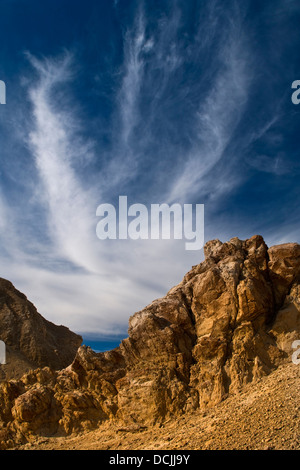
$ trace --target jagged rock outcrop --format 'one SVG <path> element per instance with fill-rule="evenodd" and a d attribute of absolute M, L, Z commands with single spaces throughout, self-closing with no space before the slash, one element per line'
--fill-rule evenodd
<path fill-rule="evenodd" d="M 262 237 L 256 236 L 244 241 L 234 238 L 225 243 L 215 240 L 208 242 L 204 247 L 205 261 L 190 270 L 179 285 L 170 290 L 164 298 L 158 299 L 129 319 L 128 338 L 122 341 L 119 347 L 109 352 L 97 354 L 85 346 L 80 347 L 72 364 L 63 370 L 54 372 L 49 368 L 34 371 L 17 381 L 5 382 L 0 389 L 0 400 L 3 405 L 0 412 L 2 446 L 8 446 L 17 439 L 29 439 L 31 434 L 54 433 L 69 433 L 91 428 L 105 420 L 117 420 L 128 425 L 140 426 L 157 422 L 199 408 L 211 407 L 241 389 L 244 385 L 268 375 L 284 361 L 291 361 L 291 343 L 300 337 L 300 245 L 293 243 L 275 246 L 268 249 Z"/>
<path fill-rule="evenodd" d="M 4 341 L 6 348 L 7 365 L 0 365 L 0 381 L 12 378 L 20 378 L 25 372 L 40 367 L 48 366 L 55 370 L 59 370 L 67 366 L 72 363 L 78 348 L 82 342 L 82 337 L 74 333 L 64 326 L 57 326 L 43 318 L 37 311 L 33 304 L 7 280 L 0 278 L 0 340 Z"/>

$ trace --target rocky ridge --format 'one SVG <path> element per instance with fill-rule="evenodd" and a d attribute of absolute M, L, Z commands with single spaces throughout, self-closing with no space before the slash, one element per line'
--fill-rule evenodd
<path fill-rule="evenodd" d="M 179 285 L 170 290 L 165 297 L 158 299 L 129 319 L 128 338 L 122 341 L 119 347 L 111 351 L 97 354 L 85 346 L 80 347 L 72 364 L 59 371 L 47 367 L 34 370 L 17 380 L 5 381 L 0 388 L 0 399 L 2 406 L 0 413 L 0 441 L 3 448 L 14 446 L 16 442 L 23 443 L 38 435 L 63 435 L 90 430 L 105 422 L 122 423 L 126 427 L 154 426 L 176 417 L 217 406 L 227 398 L 233 397 L 251 383 L 257 383 L 287 361 L 291 361 L 291 344 L 300 335 L 300 245 L 293 243 L 267 247 L 262 237 L 256 236 L 244 241 L 234 238 L 225 243 L 215 240 L 208 242 L 204 247 L 205 261 L 192 268 Z"/>
<path fill-rule="evenodd" d="M 69 365 L 73 360 L 76 354 L 78 348 L 82 343 L 82 337 L 72 332 L 66 326 L 58 326 L 48 321 L 40 315 L 34 305 L 28 300 L 26 296 L 15 288 L 12 283 L 4 279 L 0 278 L 0 340 L 4 341 L 6 348 L 6 355 L 7 359 L 5 365 L 0 365 L 0 382 L 6 379 L 13 379 L 20 378 L 23 374 L 39 367 L 43 367 L 47 366 L 55 370 L 59 370 Z"/>

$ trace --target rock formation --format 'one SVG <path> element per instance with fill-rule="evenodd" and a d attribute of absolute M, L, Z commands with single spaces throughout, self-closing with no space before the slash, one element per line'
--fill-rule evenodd
<path fill-rule="evenodd" d="M 156 300 L 141 311 L 134 314 L 129 321 L 128 338 L 122 341 L 119 347 L 111 351 L 97 354 L 87 347 L 80 347 L 72 364 L 58 372 L 47 366 L 31 372 L 20 379 L 4 382 L 0 388 L 0 424 L 0 441 L 4 447 L 38 434 L 71 433 L 93 428 L 106 420 L 116 420 L 127 426 L 149 425 L 197 409 L 211 407 L 242 389 L 246 385 L 269 374 L 285 361 L 291 361 L 291 343 L 300 336 L 300 245 L 291 243 L 268 248 L 260 235 L 244 241 L 234 238 L 225 243 L 215 240 L 208 242 L 204 247 L 205 261 L 190 270 L 179 285 L 171 289 L 165 297 Z"/>
<path fill-rule="evenodd" d="M 82 338 L 63 326 L 57 326 L 43 318 L 37 311 L 33 304 L 7 280 L 0 278 L 0 340 L 4 341 L 6 348 L 7 365 L 0 365 L 0 381 L 12 378 L 20 378 L 25 372 L 40 367 L 48 366 L 55 370 L 59 370 L 71 364 L 78 348 L 82 342 Z"/>

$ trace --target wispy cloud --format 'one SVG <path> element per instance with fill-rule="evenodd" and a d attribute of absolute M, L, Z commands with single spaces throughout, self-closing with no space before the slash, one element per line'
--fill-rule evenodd
<path fill-rule="evenodd" d="M 29 233 L 22 234 L 26 242 L 23 246 L 19 238 L 16 242 L 17 246 L 22 247 L 14 256 L 5 275 L 15 281 L 17 287 L 24 291 L 36 304 L 41 312 L 54 322 L 61 321 L 77 331 L 94 331 L 100 334 L 111 334 L 125 331 L 129 316 L 138 308 L 142 307 L 180 280 L 180 275 L 173 275 L 174 262 L 170 264 L 174 248 L 172 243 L 155 241 L 146 244 L 135 242 L 99 242 L 95 232 L 97 220 L 95 216 L 97 205 L 103 201 L 101 186 L 82 184 L 78 162 L 86 161 L 86 153 L 90 151 L 90 145 L 79 138 L 76 110 L 70 101 L 58 99 L 60 86 L 66 93 L 69 81 L 73 76 L 73 58 L 68 52 L 58 59 L 39 59 L 28 54 L 29 60 L 37 75 L 29 87 L 28 94 L 32 111 L 32 119 L 27 123 L 30 130 L 26 143 L 35 163 L 38 178 L 35 182 L 35 203 L 44 214 L 42 233 L 31 241 L 32 250 L 27 252 Z M 165 260 L 160 269 L 160 281 L 156 281 L 158 261 L 164 256 Z M 103 182 L 103 175 L 99 173 L 99 182 Z M 179 255 L 176 262 L 182 267 Z M 4 213 L 7 208 L 4 203 L 2 208 Z M 116 196 L 112 187 L 111 197 Z M 104 182 L 106 192 L 109 184 Z M 17 221 L 11 229 L 16 230 Z M 44 232 L 44 243 L 40 242 Z M 94 160 L 88 156 L 88 161 Z"/>
<path fill-rule="evenodd" d="M 211 184 L 213 180 L 215 188 L 217 171 L 212 172 L 220 162 L 233 138 L 246 108 L 252 73 L 250 66 L 251 62 L 251 51 L 241 31 L 238 17 L 231 20 L 222 32 L 219 48 L 212 60 L 219 63 L 215 73 L 211 77 L 207 93 L 200 103 L 195 116 L 194 138 L 189 155 L 185 156 L 184 163 L 172 185 L 168 196 L 169 200 L 189 198 L 195 194 L 205 197 L 211 191 Z M 219 187 L 223 186 L 219 181 Z M 217 28 L 217 22 L 214 27 Z"/>
<path fill-rule="evenodd" d="M 108 166 L 104 171 L 109 176 L 111 188 L 117 188 L 133 181 L 141 175 L 147 162 L 152 163 L 151 175 L 156 170 L 158 162 L 158 156 L 155 149 L 158 145 L 157 136 L 157 126 L 167 127 L 167 118 L 163 118 L 164 107 L 168 108 L 168 101 L 171 93 L 173 76 L 182 63 L 182 55 L 177 50 L 177 36 L 180 23 L 180 14 L 175 6 L 168 18 L 162 16 L 153 30 L 150 30 L 144 7 L 141 2 L 138 9 L 132 25 L 125 30 L 123 45 L 123 60 L 119 68 L 119 88 L 116 92 L 114 106 L 114 120 L 111 131 L 111 139 L 113 143 Z"/>
<path fill-rule="evenodd" d="M 60 255 L 77 265 L 91 272 L 97 272 L 94 253 L 91 245 L 94 238 L 93 224 L 94 206 L 91 206 L 91 194 L 82 188 L 81 182 L 74 170 L 78 158 L 84 159 L 88 151 L 88 146 L 80 141 L 76 134 L 77 124 L 72 109 L 59 108 L 55 94 L 56 86 L 65 85 L 72 76 L 71 59 L 70 54 L 65 54 L 61 59 L 40 61 L 29 55 L 30 62 L 39 74 L 39 81 L 28 90 L 33 109 L 33 126 L 29 136 L 29 144 L 35 159 L 35 163 L 40 176 L 41 183 L 40 192 L 48 217 L 48 229 L 52 236 L 52 240 L 55 244 L 55 248 Z"/>
<path fill-rule="evenodd" d="M 123 61 L 119 71 L 120 81 L 120 86 L 116 93 L 115 99 L 114 120 L 112 128 L 111 139 L 113 143 L 113 149 L 111 153 L 107 168 L 103 169 L 110 181 L 110 188 L 117 187 L 134 178 L 138 170 L 139 160 L 142 157 L 136 148 L 136 128 L 141 120 L 140 107 L 141 92 L 144 76 L 144 64 L 143 51 L 147 46 L 145 35 L 145 23 L 142 8 L 140 8 L 135 20 L 133 28 L 126 30 L 124 40 Z"/>

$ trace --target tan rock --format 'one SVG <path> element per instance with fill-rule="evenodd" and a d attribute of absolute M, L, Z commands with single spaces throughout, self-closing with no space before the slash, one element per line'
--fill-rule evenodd
<path fill-rule="evenodd" d="M 98 354 L 85 347 L 80 347 L 72 364 L 58 372 L 52 372 L 47 368 L 28 374 L 19 381 L 2 384 L 0 394 L 5 405 L 1 414 L 2 428 L 18 436 L 30 433 L 59 432 L 69 433 L 92 428 L 107 420 L 118 421 L 128 427 L 137 426 L 138 428 L 160 422 L 199 408 L 208 408 L 233 395 L 249 384 L 263 378 L 289 358 L 292 339 L 300 335 L 300 247 L 296 244 L 279 245 L 268 249 L 262 237 L 255 236 L 245 241 L 234 238 L 225 244 L 215 240 L 208 242 L 204 249 L 206 259 L 185 275 L 181 283 L 170 290 L 165 297 L 156 300 L 129 319 L 129 336 L 113 351 Z"/>
<path fill-rule="evenodd" d="M 37 311 L 33 304 L 7 280 L 0 278 L 0 340 L 4 341 L 7 351 L 7 365 L 0 365 L 0 382 L 5 379 L 14 378 L 20 378 L 23 374 L 29 370 L 47 366 L 59 370 L 71 364 L 78 348 L 82 342 L 82 338 L 65 327 L 56 325 L 44 319 Z"/>

